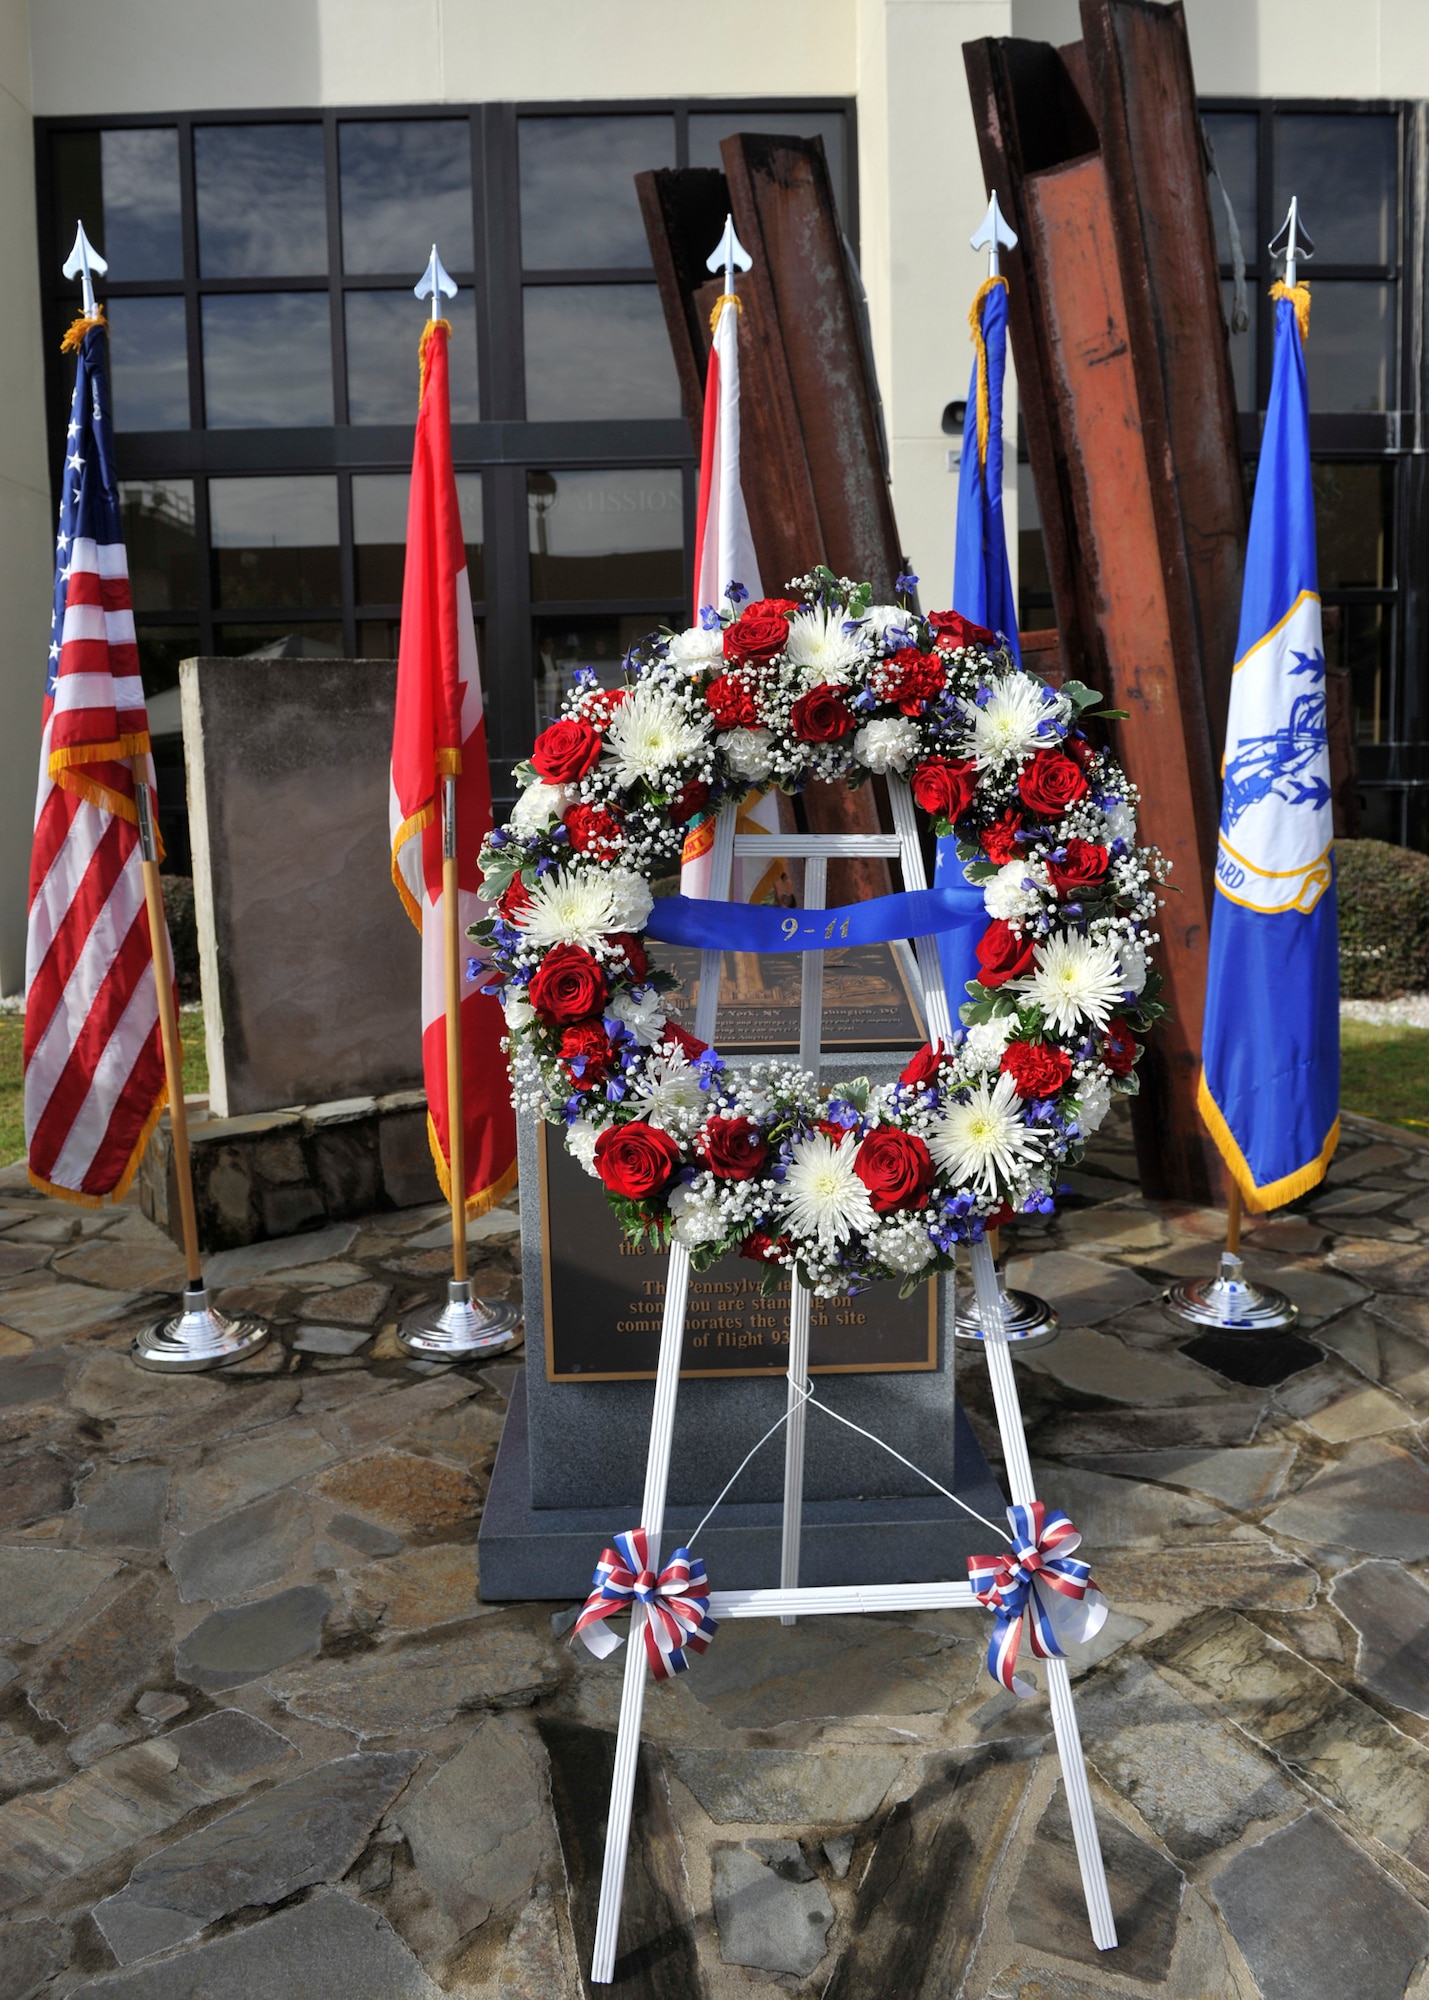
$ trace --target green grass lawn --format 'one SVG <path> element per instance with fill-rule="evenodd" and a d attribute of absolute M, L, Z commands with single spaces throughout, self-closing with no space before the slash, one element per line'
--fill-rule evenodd
<path fill-rule="evenodd" d="M 22 1046 L 23 1040 L 23 1018 L 18 1014 L 0 1014 L 0 1167 L 24 1157 L 23 1090 Z M 209 1088 L 201 1009 L 180 1014 L 180 1029 L 184 1052 L 184 1083 L 186 1096 L 202 1095 Z"/>

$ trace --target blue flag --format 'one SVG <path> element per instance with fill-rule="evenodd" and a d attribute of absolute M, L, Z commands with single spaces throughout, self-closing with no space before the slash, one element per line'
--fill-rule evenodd
<path fill-rule="evenodd" d="M 1229 710 L 1204 1027 L 1199 1107 L 1249 1209 L 1278 1207 L 1319 1183 L 1338 1142 L 1339 1050 L 1338 947 L 1324 657 L 1317 569 L 1303 338 L 1296 307 L 1303 306 L 1308 328 L 1308 291 L 1277 286 L 1274 370 L 1251 517 L 1240 623 Z"/>

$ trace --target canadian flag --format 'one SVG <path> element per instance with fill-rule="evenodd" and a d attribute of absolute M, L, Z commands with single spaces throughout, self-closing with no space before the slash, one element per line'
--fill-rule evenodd
<path fill-rule="evenodd" d="M 505 1026 L 499 1005 L 480 991 L 464 938 L 468 926 L 486 913 L 479 895 L 479 852 L 493 820 L 480 680 L 464 544 L 451 453 L 446 320 L 434 320 L 422 340 L 422 383 L 410 493 L 391 772 L 392 873 L 404 906 L 422 935 L 422 1051 L 432 1153 L 444 1194 L 451 1199 L 443 870 L 443 784 L 455 778 L 459 936 L 459 974 L 466 1214 L 473 1218 L 499 1202 L 516 1181 L 516 1136 L 507 1065 L 500 1046 Z"/>

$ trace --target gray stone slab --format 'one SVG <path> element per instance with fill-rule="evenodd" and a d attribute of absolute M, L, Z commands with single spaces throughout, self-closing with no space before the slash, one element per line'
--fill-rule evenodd
<path fill-rule="evenodd" d="M 63 1397 L 69 1364 L 63 1355 L 42 1352 L 0 1360 L 0 1410 L 60 1401 Z"/>
<path fill-rule="evenodd" d="M 344 1357 L 355 1353 L 371 1336 L 370 1328 L 362 1327 L 357 1328 L 323 1325 L 301 1324 L 292 1345 L 296 1351 Z"/>
<path fill-rule="evenodd" d="M 1402 2000 L 1411 1971 L 1429 1947 L 1429 1915 L 1320 1814 L 1311 1812 L 1235 1857 L 1209 1884 L 1265 2000 Z"/>
<path fill-rule="evenodd" d="M 0 1926 L 0 2000 L 30 2000 L 39 1993 L 51 1975 L 61 1969 L 68 1957 L 65 1934 L 59 1925 L 47 1919 Z"/>
<path fill-rule="evenodd" d="M 130 1313 L 143 1295 L 137 1291 L 111 1291 L 75 1282 L 57 1282 L 49 1284 L 14 1288 L 3 1293 L 4 1323 L 42 1342 L 61 1341 L 72 1335 L 81 1335 Z"/>
<path fill-rule="evenodd" d="M 231 1398 L 231 1387 L 203 1375 L 172 1375 L 147 1372 L 136 1367 L 126 1353 L 111 1348 L 93 1354 L 85 1363 L 67 1401 L 81 1414 L 106 1419 L 134 1416 L 162 1416 L 169 1424 L 222 1405 Z"/>
<path fill-rule="evenodd" d="M 1341 1572 L 1333 1581 L 1330 1594 L 1335 1607 L 1351 1622 L 1358 1635 L 1356 1677 L 1375 1693 L 1399 1707 L 1429 1718 L 1429 1589 L 1394 1562 L 1370 1561 Z"/>
<path fill-rule="evenodd" d="M 354 2000 L 360 1995 L 382 2000 L 442 2000 L 441 1990 L 381 1915 L 346 1895 L 329 1893 L 281 1912 L 257 1924 L 165 1960 L 102 1977 L 75 1989 L 76 2000 L 215 2000 L 333 2000 Z"/>
<path fill-rule="evenodd" d="M 168 1548 L 166 1559 L 178 1582 L 182 1602 L 217 1601 L 241 1596 L 283 1577 L 310 1530 L 306 1506 L 295 1494 L 282 1490 L 235 1511 Z"/>
<path fill-rule="evenodd" d="M 0 1532 L 22 1528 L 68 1511 L 74 1502 L 76 1479 L 89 1467 L 74 1455 L 52 1447 L 30 1447 L 0 1467 Z"/>
<path fill-rule="evenodd" d="M 979 1659 L 971 1646 L 960 1646 L 951 1634 L 864 1615 L 803 1619 L 790 1628 L 771 1620 L 731 1620 L 722 1626 L 717 1644 L 700 1660 L 701 1674 L 690 1677 L 689 1694 L 731 1728 L 767 1728 L 823 1716 L 939 1714 L 973 1677 Z"/>
<path fill-rule="evenodd" d="M 52 1636 L 119 1567 L 116 1561 L 71 1551 L 40 1547 L 0 1547 L 0 1638 L 34 1645 Z"/>
<path fill-rule="evenodd" d="M 1290 1444 L 1209 1451 L 1192 1449 L 1137 1452 L 1077 1458 L 1075 1462 L 1085 1470 L 1142 1481 L 1152 1481 L 1187 1487 L 1242 1512 L 1269 1504 L 1276 1497 L 1297 1454 Z"/>
<path fill-rule="evenodd" d="M 904 1770 L 904 1760 L 893 1751 L 843 1745 L 836 1755 L 781 1749 L 720 1748 L 716 1749 L 674 1748 L 667 1754 L 675 1774 L 694 1794 L 709 1817 L 717 1823 L 834 1825 L 859 1823 L 872 1815 Z"/>
<path fill-rule="evenodd" d="M 239 1709 L 221 1708 L 171 1732 L 164 1740 L 166 1747 L 178 1757 L 180 1770 L 214 1796 L 223 1796 L 240 1783 L 297 1754 L 290 1740 L 269 1725 Z"/>
<path fill-rule="evenodd" d="M 1116 1971 L 1123 1976 L 1160 1984 L 1170 1969 L 1185 1881 L 1180 1870 L 1103 1809 L 1096 1818 L 1117 1934 Z M 1090 1934 L 1069 1812 L 1063 1786 L 1059 1781 L 1040 1818 L 1008 1907 L 1014 1938 L 1060 1958 L 1095 1966 L 1107 1963 Z"/>
<path fill-rule="evenodd" d="M 338 1455 L 334 1447 L 313 1428 L 273 1426 L 262 1434 L 206 1452 L 203 1463 L 192 1471 L 180 1473 L 175 1483 L 174 1511 L 179 1527 L 195 1531 L 231 1510 L 273 1492 L 332 1463 Z"/>
<path fill-rule="evenodd" d="M 327 1524 L 327 1533 L 368 1557 L 383 1557 L 397 1553 L 405 1545 L 400 1537 L 378 1524 L 366 1521 L 348 1513 L 340 1513 L 333 1516 Z"/>
<path fill-rule="evenodd" d="M 1019 1363 L 1082 1394 L 1133 1405 L 1182 1405 L 1219 1398 L 1226 1393 L 1212 1377 L 1174 1353 L 1154 1353 L 1128 1346 L 1112 1333 L 1074 1326 L 1061 1334 L 1051 1346 L 1019 1355 Z"/>
<path fill-rule="evenodd" d="M 1037 1445 L 1043 1453 L 1069 1459 L 1092 1455 L 1197 1447 L 1207 1449 L 1250 1444 L 1267 1409 L 1264 1401 L 1224 1401 L 1200 1403 L 1192 1408 L 1163 1409 L 1087 1410 L 1054 1417 L 1036 1428 Z"/>
<path fill-rule="evenodd" d="M 443 1764 L 426 1787 L 403 1803 L 395 1819 L 406 1837 L 424 1890 L 431 1899 L 437 1947 L 447 1949 L 497 1911 L 525 1905 L 545 1853 L 544 1762 L 531 1738 L 504 1717 L 486 1717 L 459 1751 Z"/>
<path fill-rule="evenodd" d="M 126 1965 L 195 1936 L 209 1924 L 237 1909 L 278 1903 L 313 1883 L 339 1879 L 359 1856 L 374 1825 L 404 1787 L 419 1758 L 417 1752 L 363 1753 L 340 1758 L 289 1780 L 139 1863 L 124 1890 L 98 1903 L 92 1915 L 119 1962 Z"/>
<path fill-rule="evenodd" d="M 343 1256 L 357 1238 L 358 1225 L 353 1223 L 342 1223 L 320 1230 L 275 1241 L 257 1242 L 211 1256 L 205 1260 L 205 1275 L 211 1286 L 228 1286 L 248 1283 L 262 1277 Z"/>
<path fill-rule="evenodd" d="M 1039 1494 L 1050 1505 L 1068 1514 L 1083 1536 L 1084 1552 L 1116 1547 L 1148 1546 L 1191 1540 L 1204 1543 L 1232 1533 L 1238 1524 L 1226 1511 L 1193 1497 L 1137 1481 L 1067 1467 L 1039 1465 L 1034 1468 Z"/>
<path fill-rule="evenodd" d="M 716 1846 L 712 1858 L 712 1899 L 718 1931 L 720 1956 L 725 1962 L 803 1978 L 812 1973 L 824 1955 L 826 1938 L 835 1916 L 822 1882 L 793 1882 L 745 1847 Z"/>
<path fill-rule="evenodd" d="M 82 1492 L 80 1539 L 85 1543 L 101 1546 L 154 1549 L 159 1546 L 167 1504 L 170 1478 L 168 1468 L 162 1465 L 134 1464 L 113 1467 L 100 1477 L 86 1482 Z"/>
<path fill-rule="evenodd" d="M 558 1650 L 548 1636 L 486 1618 L 474 1629 L 456 1627 L 433 1643 L 391 1644 L 349 1658 L 322 1660 L 270 1674 L 264 1685 L 294 1715 L 369 1737 L 425 1731 L 449 1723 L 459 1711 L 507 1701 L 524 1702 L 555 1687 L 569 1669 L 570 1655 Z"/>
<path fill-rule="evenodd" d="M 1129 1307 L 1147 1302 L 1157 1297 L 1157 1288 L 1133 1271 L 1070 1251 L 1045 1251 L 1030 1257 L 1013 1257 L 1008 1262 L 1007 1277 L 1010 1286 L 1029 1290 L 1052 1303 L 1066 1326 L 1091 1326 Z"/>
<path fill-rule="evenodd" d="M 1429 1555 L 1429 1471 L 1409 1452 L 1375 1439 L 1353 1446 L 1340 1462 L 1325 1469 L 1266 1518 L 1268 1530 L 1312 1544 L 1330 1543 L 1371 1554 L 1413 1561 Z"/>
<path fill-rule="evenodd" d="M 180 1643 L 174 1667 L 179 1678 L 210 1693 L 235 1688 L 318 1650 L 321 1641 L 323 1621 L 332 1605 L 327 1593 L 315 1586 L 300 1586 L 245 1606 L 213 1612 Z"/>
<path fill-rule="evenodd" d="M 28 1687 L 28 1700 L 38 1714 L 57 1722 L 71 1735 L 105 1718 L 155 1672 L 172 1642 L 158 1583 L 151 1574 L 141 1572 L 123 1591 L 86 1622 L 35 1673 Z"/>

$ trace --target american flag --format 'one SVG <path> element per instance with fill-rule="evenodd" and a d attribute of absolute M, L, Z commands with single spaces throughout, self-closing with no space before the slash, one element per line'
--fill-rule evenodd
<path fill-rule="evenodd" d="M 24 1055 L 24 1101 L 30 1179 L 46 1191 L 88 1206 L 119 1201 L 127 1191 L 166 1094 L 149 926 L 145 904 L 131 757 L 142 757 L 152 798 L 152 765 L 121 524 L 105 363 L 103 319 L 79 323 L 82 332 L 63 468 L 52 620 L 45 681 L 41 759 L 29 888 Z"/>

